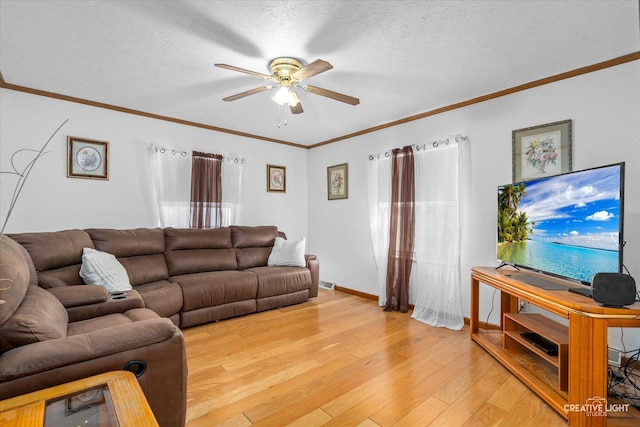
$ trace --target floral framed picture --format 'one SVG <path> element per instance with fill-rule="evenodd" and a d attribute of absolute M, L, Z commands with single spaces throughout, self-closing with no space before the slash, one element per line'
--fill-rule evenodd
<path fill-rule="evenodd" d="M 348 199 L 348 163 L 331 166 L 327 168 L 328 200 L 344 199 Z"/>
<path fill-rule="evenodd" d="M 286 166 L 271 165 L 267 165 L 267 192 L 279 192 L 283 193 L 286 192 Z"/>
<path fill-rule="evenodd" d="M 67 167 L 67 177 L 74 178 L 81 178 L 109 180 L 109 142 L 68 136 L 67 139 L 67 152 L 68 156 Z"/>
<path fill-rule="evenodd" d="M 513 182 L 517 182 L 564 173 L 572 170 L 572 120 L 566 120 L 512 131 L 512 174 Z"/>

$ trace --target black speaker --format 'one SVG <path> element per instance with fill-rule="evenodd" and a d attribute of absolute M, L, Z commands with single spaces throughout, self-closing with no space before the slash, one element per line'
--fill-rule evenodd
<path fill-rule="evenodd" d="M 592 296 L 595 301 L 605 306 L 616 307 L 620 307 L 633 304 L 636 298 L 636 287 L 634 279 L 629 275 L 618 273 L 596 273 L 592 279 Z"/>

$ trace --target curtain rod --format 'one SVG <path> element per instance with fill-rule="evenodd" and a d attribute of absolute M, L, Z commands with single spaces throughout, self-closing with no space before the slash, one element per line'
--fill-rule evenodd
<path fill-rule="evenodd" d="M 427 143 L 419 145 L 415 144 L 411 145 L 416 151 L 426 151 L 428 147 L 438 148 L 441 144 L 448 145 L 450 144 L 450 140 L 448 137 L 447 139 L 437 140 L 434 141 L 429 144 L 431 147 L 428 146 Z M 390 149 L 381 154 L 379 153 L 369 155 L 369 160 L 376 160 L 382 157 L 389 158 L 392 154 L 392 149 Z M 467 141 L 469 137 L 457 134 L 453 137 L 455 142 Z"/>
<path fill-rule="evenodd" d="M 155 144 L 151 144 L 151 147 L 157 152 L 161 154 L 166 154 L 186 156 L 192 153 L 192 150 L 179 150 L 156 146 Z M 245 164 L 245 158 L 231 157 L 227 156 L 223 156 L 223 160 L 227 161 L 227 163 L 232 163 L 230 162 L 236 163 Z"/>

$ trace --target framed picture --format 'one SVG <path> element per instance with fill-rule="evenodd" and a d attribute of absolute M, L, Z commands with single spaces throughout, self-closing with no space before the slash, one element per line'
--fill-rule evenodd
<path fill-rule="evenodd" d="M 67 138 L 67 148 L 68 158 L 67 177 L 74 178 L 83 178 L 108 180 L 109 170 L 109 164 L 108 160 L 109 154 L 109 143 L 107 142 L 69 136 Z"/>
<path fill-rule="evenodd" d="M 267 165 L 267 192 L 286 192 L 286 166 Z"/>
<path fill-rule="evenodd" d="M 348 163 L 331 166 L 327 168 L 328 200 L 344 199 L 348 199 Z"/>
<path fill-rule="evenodd" d="M 517 182 L 564 173 L 572 170 L 572 120 L 566 120 L 512 131 L 512 174 L 513 182 Z"/>

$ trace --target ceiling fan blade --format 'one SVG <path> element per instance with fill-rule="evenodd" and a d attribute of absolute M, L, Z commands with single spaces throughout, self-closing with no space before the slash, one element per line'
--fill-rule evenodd
<path fill-rule="evenodd" d="M 290 109 L 293 114 L 300 114 L 304 112 L 304 111 L 300 102 L 299 102 L 294 106 L 290 106 Z"/>
<path fill-rule="evenodd" d="M 271 77 L 272 76 L 262 73 L 256 72 L 249 70 L 229 65 L 225 64 L 215 64 L 215 66 L 233 71 L 235 71 L 247 74 L 265 79 L 270 79 Z"/>
<path fill-rule="evenodd" d="M 303 80 L 333 68 L 331 64 L 323 60 L 318 59 L 299 70 L 293 74 L 293 77 L 298 80 Z"/>
<path fill-rule="evenodd" d="M 329 90 L 310 85 L 305 85 L 305 89 L 309 92 L 315 94 L 323 96 L 339 101 L 352 105 L 358 105 L 360 102 L 358 98 L 353 97 L 343 94 Z"/>
<path fill-rule="evenodd" d="M 267 86 L 264 86 L 256 88 L 243 92 L 224 98 L 222 99 L 225 101 L 234 101 L 241 98 L 262 92 L 271 89 L 271 87 Z"/>

